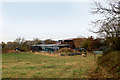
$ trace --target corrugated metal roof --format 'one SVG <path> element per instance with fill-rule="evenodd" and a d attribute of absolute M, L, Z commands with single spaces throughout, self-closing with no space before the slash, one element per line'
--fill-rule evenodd
<path fill-rule="evenodd" d="M 68 44 L 41 44 L 39 45 L 31 45 L 34 46 L 68 46 Z"/>

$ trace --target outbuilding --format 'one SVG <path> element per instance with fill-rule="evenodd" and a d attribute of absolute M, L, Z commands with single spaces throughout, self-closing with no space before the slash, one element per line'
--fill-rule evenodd
<path fill-rule="evenodd" d="M 69 45 L 67 44 L 42 44 L 38 45 L 32 45 L 32 49 L 31 47 L 32 51 L 39 51 L 37 52 L 42 51 L 52 51 L 52 52 L 56 50 L 59 50 L 60 48 L 69 47 Z"/>

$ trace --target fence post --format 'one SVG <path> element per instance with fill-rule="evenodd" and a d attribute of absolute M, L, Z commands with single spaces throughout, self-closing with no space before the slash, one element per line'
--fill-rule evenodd
<path fill-rule="evenodd" d="M 94 51 L 94 60 L 96 60 L 96 55 Z"/>

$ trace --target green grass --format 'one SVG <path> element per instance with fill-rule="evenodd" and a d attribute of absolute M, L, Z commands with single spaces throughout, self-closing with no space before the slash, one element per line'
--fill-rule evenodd
<path fill-rule="evenodd" d="M 32 53 L 22 53 L 16 54 L 12 53 L 14 54 L 2 54 L 2 77 L 5 78 L 89 78 L 89 74 L 92 70 L 96 68 L 96 61 L 94 59 L 93 55 L 88 55 L 88 57 L 87 58 L 80 56 L 82 55 L 70 56 L 56 56 L 40 55 L 36 55 Z"/>

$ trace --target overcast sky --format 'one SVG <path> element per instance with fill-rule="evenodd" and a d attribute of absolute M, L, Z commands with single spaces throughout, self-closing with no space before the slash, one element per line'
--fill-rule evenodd
<path fill-rule="evenodd" d="M 0 23 L 1 27 L 0 25 L 0 41 L 5 41 L 3 42 L 11 41 L 15 40 L 18 37 L 23 37 L 27 40 L 31 40 L 34 38 L 38 38 L 42 40 L 47 39 L 53 39 L 57 40 L 59 39 L 74 38 L 79 36 L 83 36 L 87 37 L 90 36 L 94 36 L 96 35 L 90 32 L 89 33 L 89 28 L 91 28 L 90 23 L 91 25 L 91 20 L 95 19 L 94 15 L 91 15 L 90 10 L 91 12 L 92 4 L 94 2 L 89 1 L 77 2 L 79 0 L 77 0 L 73 2 L 68 1 L 64 2 L 55 2 L 52 0 L 52 2 L 50 2 L 46 0 L 46 2 L 8 2 L 4 2 L 0 3 Z"/>

